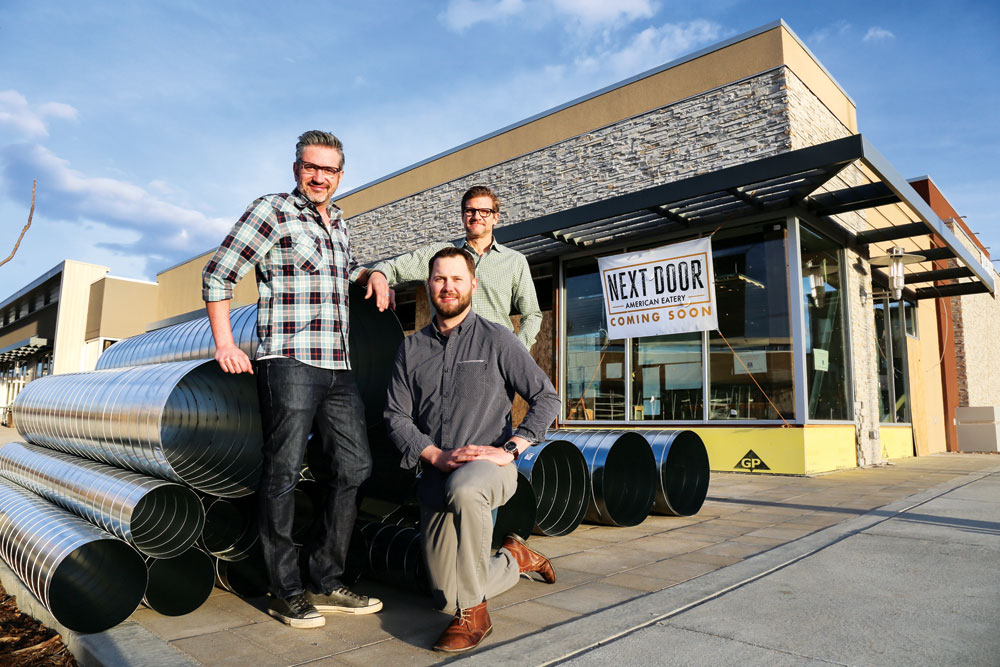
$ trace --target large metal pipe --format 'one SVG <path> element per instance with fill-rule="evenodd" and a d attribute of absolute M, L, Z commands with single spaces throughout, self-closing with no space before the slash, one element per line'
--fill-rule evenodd
<path fill-rule="evenodd" d="M 141 556 L 132 547 L 80 518 L 40 498 L 34 494 L 6 480 L 0 480 L 0 556 L 58 621 L 70 629 L 81 633 L 101 632 L 125 620 L 138 606 L 147 584 L 147 572 Z"/>
<path fill-rule="evenodd" d="M 168 616 L 179 616 L 195 611 L 209 598 L 215 583 L 215 573 L 212 558 L 197 548 L 192 548 L 179 555 L 167 559 L 145 558 L 148 574 L 148 582 L 143 600 L 144 604 L 159 613 Z"/>
<path fill-rule="evenodd" d="M 387 387 L 392 371 L 396 351 L 404 336 L 401 325 L 392 310 L 378 311 L 374 298 L 364 299 L 364 289 L 352 284 L 349 291 L 350 336 L 349 341 L 351 365 L 366 408 L 366 420 L 369 426 L 381 425 Z M 212 359 L 215 353 L 215 346 L 208 317 L 200 318 L 141 334 L 115 343 L 99 357 L 97 364 L 98 370 L 200 359 Z M 230 316 L 234 338 L 237 345 L 253 359 L 259 344 L 256 329 L 257 305 L 250 305 L 232 310 Z"/>
<path fill-rule="evenodd" d="M 202 502 L 206 517 L 204 527 L 198 543 L 201 548 L 213 556 L 226 561 L 236 561 L 246 559 L 259 538 L 259 533 L 253 508 L 247 499 L 236 500 L 214 497 L 203 497 Z"/>
<path fill-rule="evenodd" d="M 196 493 L 184 486 L 24 443 L 13 442 L 0 446 L 0 475 L 130 543 L 143 553 L 154 558 L 171 558 L 185 552 L 201 533 L 204 522 L 204 513 Z"/>
<path fill-rule="evenodd" d="M 696 514 L 702 506 L 707 495 L 710 477 L 709 459 L 703 441 L 695 432 L 686 430 L 638 430 L 650 444 L 657 462 L 658 480 L 653 512 L 673 516 L 688 516 Z"/>
<path fill-rule="evenodd" d="M 503 505 L 497 509 L 494 521 L 494 527 L 492 537 L 492 544 L 493 548 L 499 548 L 508 534 L 514 533 L 525 539 L 530 536 L 536 523 L 537 511 L 536 498 L 532 485 L 526 476 L 519 471 L 517 475 L 517 488 L 515 494 Z"/>
<path fill-rule="evenodd" d="M 216 586 L 233 593 L 243 598 L 261 597 L 268 592 L 268 577 L 262 553 L 259 549 L 253 549 L 247 557 L 238 561 L 229 561 L 218 559 L 214 559 Z"/>
<path fill-rule="evenodd" d="M 590 475 L 590 495 L 586 520 L 611 526 L 634 526 L 646 519 L 653 505 L 657 483 L 656 466 L 651 447 L 644 437 L 633 431 L 579 430 L 556 430 L 553 436 L 571 442 L 580 449 L 587 463 Z"/>
<path fill-rule="evenodd" d="M 568 440 L 551 439 L 529 448 L 517 460 L 518 471 L 529 479 L 536 499 L 536 521 L 533 532 L 547 536 L 559 536 L 568 534 L 577 528 L 586 514 L 589 495 L 589 475 L 587 464 L 581 451 Z"/>
<path fill-rule="evenodd" d="M 368 557 L 367 574 L 373 578 L 391 584 L 421 591 L 429 591 L 429 582 L 421 544 L 422 538 L 419 528 L 403 525 L 358 521 Z"/>
<path fill-rule="evenodd" d="M 108 464 L 183 483 L 205 493 L 227 497 L 246 496 L 255 490 L 261 470 L 261 434 L 257 396 L 252 375 L 226 375 L 213 360 L 197 360 L 136 367 L 42 377 L 26 385 L 17 397 L 13 408 L 18 431 L 29 442 Z"/>

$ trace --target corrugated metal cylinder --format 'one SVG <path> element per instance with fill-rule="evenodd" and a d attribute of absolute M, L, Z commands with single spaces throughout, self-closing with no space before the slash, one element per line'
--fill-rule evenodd
<path fill-rule="evenodd" d="M 620 526 L 634 526 L 646 519 L 653 505 L 657 483 L 656 463 L 650 446 L 644 437 L 633 431 L 613 430 L 556 430 L 552 437 L 569 441 L 581 450 L 587 463 L 590 475 L 590 495 L 586 520 L 607 525 Z"/>
<path fill-rule="evenodd" d="M 259 534 L 255 515 L 250 498 L 237 500 L 213 497 L 203 497 L 202 502 L 206 517 L 204 527 L 198 543 L 201 548 L 213 556 L 228 561 L 235 561 L 247 558 L 251 550 L 258 542 Z"/>
<path fill-rule="evenodd" d="M 171 558 L 185 552 L 196 540 L 204 525 L 204 513 L 196 493 L 184 486 L 25 443 L 13 442 L 0 446 L 0 475 L 130 543 L 143 553 L 156 558 Z"/>
<path fill-rule="evenodd" d="M 528 478 L 534 491 L 537 511 L 534 533 L 547 536 L 559 536 L 569 534 L 579 526 L 587 511 L 590 484 L 588 466 L 581 451 L 568 440 L 550 439 L 527 449 L 517 460 L 518 470 Z"/>
<path fill-rule="evenodd" d="M 261 434 L 257 396 L 253 375 L 226 375 L 213 360 L 199 360 L 44 377 L 27 384 L 14 403 L 15 422 L 22 437 L 34 444 L 185 484 L 205 493 L 226 497 L 250 495 L 258 484 L 261 466 Z"/>
<path fill-rule="evenodd" d="M 701 508 L 707 495 L 710 478 L 709 458 L 702 439 L 695 432 L 686 430 L 639 430 L 651 445 L 657 463 L 658 483 L 653 509 L 654 513 L 676 516 L 688 516 L 696 514 Z"/>
<path fill-rule="evenodd" d="M 84 633 L 101 632 L 125 620 L 138 606 L 147 585 L 147 572 L 141 556 L 130 545 L 7 480 L 0 480 L 0 556 L 58 621 L 69 629 Z"/>
<path fill-rule="evenodd" d="M 505 504 L 498 508 L 495 516 L 492 543 L 493 548 L 499 548 L 508 534 L 515 533 L 524 539 L 528 539 L 536 523 L 537 512 L 536 499 L 531 483 L 523 473 L 517 472 L 517 491 Z"/>
<path fill-rule="evenodd" d="M 209 598 L 215 583 L 215 573 L 211 556 L 196 548 L 192 548 L 179 555 L 167 559 L 145 558 L 149 579 L 143 599 L 144 604 L 159 613 L 168 616 L 179 616 L 195 611 Z"/>

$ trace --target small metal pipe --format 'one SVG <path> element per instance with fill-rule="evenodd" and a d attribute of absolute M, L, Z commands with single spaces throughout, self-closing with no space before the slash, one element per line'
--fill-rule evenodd
<path fill-rule="evenodd" d="M 503 505 L 498 508 L 494 522 L 492 541 L 493 548 L 499 548 L 508 534 L 514 533 L 525 539 L 530 536 L 536 523 L 537 511 L 536 498 L 532 485 L 526 476 L 519 471 L 517 475 L 517 488 L 514 495 Z"/>
<path fill-rule="evenodd" d="M 144 554 L 157 558 L 171 558 L 184 552 L 195 542 L 204 525 L 204 512 L 196 494 L 186 487 L 25 443 L 12 442 L 0 446 L 0 475 L 130 543 Z"/>
<path fill-rule="evenodd" d="M 686 430 L 641 430 L 635 431 L 645 437 L 653 450 L 658 472 L 658 481 L 653 513 L 676 516 L 692 516 L 701 509 L 708 492 L 710 477 L 709 459 L 702 439 L 695 432 Z"/>
<path fill-rule="evenodd" d="M 215 583 L 215 572 L 211 556 L 196 548 L 192 548 L 179 555 L 167 559 L 145 558 L 149 579 L 143 599 L 144 604 L 158 613 L 168 616 L 180 616 L 195 611 L 209 598 Z"/>
<path fill-rule="evenodd" d="M 360 530 L 363 537 L 368 557 L 367 574 L 377 580 L 407 588 L 426 592 L 430 587 L 421 542 L 422 538 L 419 528 L 392 524 L 374 523 L 359 521 Z"/>
<path fill-rule="evenodd" d="M 555 438 L 567 440 L 580 449 L 586 461 L 590 475 L 590 496 L 585 520 L 612 526 L 634 526 L 645 520 L 653 505 L 657 483 L 656 465 L 650 445 L 643 437 L 634 431 L 576 430 L 557 430 L 552 433 Z"/>
<path fill-rule="evenodd" d="M 203 530 L 198 542 L 198 546 L 214 557 L 228 561 L 236 561 L 246 559 L 260 538 L 252 505 L 247 499 L 236 500 L 214 497 L 201 497 L 206 518 Z"/>
<path fill-rule="evenodd" d="M 517 460 L 518 471 L 528 478 L 535 493 L 537 513 L 534 533 L 547 536 L 559 536 L 569 534 L 579 526 L 587 511 L 590 481 L 586 462 L 580 450 L 567 440 L 551 439 L 527 449 Z"/>
<path fill-rule="evenodd" d="M 202 492 L 227 497 L 246 496 L 255 490 L 261 470 L 261 432 L 255 379 L 247 374 L 228 375 L 212 360 L 197 360 L 72 374 L 45 376 L 27 384 L 18 396 L 13 407 L 17 429 L 26 440 L 38 445 L 173 481 L 182 482 Z"/>
<path fill-rule="evenodd" d="M 214 559 L 216 586 L 233 593 L 243 598 L 250 598 L 264 596 L 268 591 L 268 577 L 262 554 L 259 549 L 253 549 L 247 558 L 237 561 L 229 561 L 218 559 Z"/>
<path fill-rule="evenodd" d="M 5 479 L 0 481 L 0 556 L 58 621 L 69 629 L 83 633 L 101 632 L 122 622 L 137 608 L 147 584 L 147 572 L 141 556 L 129 545 L 76 516 L 44 500 L 27 490 Z"/>

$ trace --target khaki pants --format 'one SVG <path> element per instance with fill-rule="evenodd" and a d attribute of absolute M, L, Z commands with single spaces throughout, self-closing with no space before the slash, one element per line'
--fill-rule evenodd
<path fill-rule="evenodd" d="M 434 597 L 438 607 L 447 612 L 470 608 L 513 587 L 519 580 L 519 565 L 508 552 L 502 548 L 496 555 L 490 555 L 493 527 L 492 510 L 501 506 L 513 496 L 517 487 L 517 471 L 514 465 L 499 466 L 489 461 L 472 461 L 454 471 L 444 479 L 444 511 L 436 511 L 421 505 L 421 521 L 424 551 Z"/>

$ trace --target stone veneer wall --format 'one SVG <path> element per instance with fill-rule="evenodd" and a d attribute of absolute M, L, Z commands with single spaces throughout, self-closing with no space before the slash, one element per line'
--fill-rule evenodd
<path fill-rule="evenodd" d="M 1000 299 L 991 294 L 978 294 L 951 298 L 952 319 L 956 357 L 959 405 L 973 407 L 1000 406 L 1000 357 L 997 351 L 997 324 L 1000 320 Z M 979 257 L 981 252 L 960 227 L 949 221 L 948 225 L 960 241 L 974 256 Z M 1000 278 L 994 271 L 995 285 Z M 992 271 L 988 261 L 983 263 Z M 952 260 L 951 265 L 958 265 Z"/>
<path fill-rule="evenodd" d="M 786 69 L 782 67 L 549 146 L 350 218 L 352 245 L 359 261 L 367 263 L 414 249 L 426 243 L 461 236 L 459 198 L 471 185 L 488 184 L 497 192 L 502 204 L 501 224 L 507 224 L 791 150 L 787 108 Z"/>

